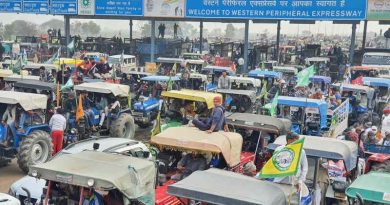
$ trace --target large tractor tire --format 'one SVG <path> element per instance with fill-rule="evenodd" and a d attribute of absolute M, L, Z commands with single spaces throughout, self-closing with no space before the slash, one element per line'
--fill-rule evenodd
<path fill-rule="evenodd" d="M 371 171 L 385 172 L 390 173 L 390 160 L 388 160 L 382 163 L 377 163 L 373 165 L 372 164 Z"/>
<path fill-rule="evenodd" d="M 134 119 L 131 115 L 127 113 L 124 113 L 120 115 L 118 119 L 115 120 L 112 124 L 110 128 L 110 136 L 113 137 L 117 137 L 130 139 L 134 139 L 135 133 L 135 126 Z"/>
<path fill-rule="evenodd" d="M 20 168 L 23 172 L 28 173 L 30 164 L 32 165 L 43 163 L 49 160 L 52 155 L 53 149 L 53 145 L 49 133 L 40 130 L 36 130 L 31 133 L 26 137 L 23 140 L 20 145 L 20 149 L 17 156 L 17 161 Z"/>

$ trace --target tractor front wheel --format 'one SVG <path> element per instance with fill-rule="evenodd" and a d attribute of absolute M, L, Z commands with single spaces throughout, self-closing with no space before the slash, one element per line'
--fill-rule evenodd
<path fill-rule="evenodd" d="M 43 163 L 49 160 L 52 154 L 53 150 L 53 145 L 49 133 L 44 131 L 38 130 L 33 132 L 22 140 L 20 147 L 17 157 L 17 161 L 20 168 L 23 172 L 28 173 L 30 165 L 33 165 Z"/>
<path fill-rule="evenodd" d="M 112 124 L 110 128 L 110 136 L 113 137 L 117 137 L 130 139 L 134 139 L 135 135 L 135 126 L 134 119 L 131 115 L 127 113 L 124 113 L 120 115 L 118 119 L 115 120 Z"/>

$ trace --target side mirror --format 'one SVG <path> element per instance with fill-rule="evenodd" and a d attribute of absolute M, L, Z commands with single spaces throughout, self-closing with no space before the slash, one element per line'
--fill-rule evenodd
<path fill-rule="evenodd" d="M 364 200 L 360 194 L 358 193 L 356 193 L 356 197 L 354 203 L 354 205 L 364 205 Z"/>

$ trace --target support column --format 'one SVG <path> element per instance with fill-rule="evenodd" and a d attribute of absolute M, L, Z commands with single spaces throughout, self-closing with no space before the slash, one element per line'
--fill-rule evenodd
<path fill-rule="evenodd" d="M 248 57 L 249 41 L 249 20 L 245 22 L 245 26 L 244 43 L 244 63 L 242 71 L 242 73 L 247 73 L 248 67 Z"/>
<path fill-rule="evenodd" d="M 353 66 L 354 52 L 355 45 L 356 31 L 356 23 L 353 23 L 352 26 L 351 42 L 350 47 L 350 51 L 349 62 L 350 66 Z"/>
<path fill-rule="evenodd" d="M 276 43 L 276 47 L 274 55 L 274 59 L 279 63 L 279 54 L 280 34 L 281 26 L 281 22 L 282 21 L 278 20 L 277 25 L 277 34 Z"/>
<path fill-rule="evenodd" d="M 129 27 L 130 31 L 130 33 L 129 37 L 130 43 L 130 45 L 133 39 L 133 21 L 134 20 L 130 19 L 129 25 L 130 29 Z"/>
<path fill-rule="evenodd" d="M 151 23 L 151 58 L 150 62 L 154 62 L 155 54 L 154 56 L 155 44 L 155 20 L 152 20 Z"/>
<path fill-rule="evenodd" d="M 200 45 L 200 49 L 199 47 L 200 53 L 201 54 L 202 54 L 203 48 L 203 21 L 200 21 L 200 43 L 199 41 Z"/>
<path fill-rule="evenodd" d="M 363 40 L 362 41 L 362 49 L 364 52 L 365 48 L 367 34 L 367 26 L 368 22 L 366 19 L 364 22 Z"/>
<path fill-rule="evenodd" d="M 69 44 L 70 42 L 70 17 L 66 15 L 64 15 L 64 27 L 65 31 L 66 45 L 65 44 L 66 48 Z M 70 51 L 69 53 L 68 49 L 66 49 L 66 54 L 69 59 L 70 56 Z"/>

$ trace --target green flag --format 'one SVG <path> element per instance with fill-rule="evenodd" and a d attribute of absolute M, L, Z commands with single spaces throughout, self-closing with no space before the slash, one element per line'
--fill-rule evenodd
<path fill-rule="evenodd" d="M 267 92 L 267 81 L 265 80 L 263 80 L 261 92 L 258 98 L 259 99 L 260 99 L 266 96 Z"/>
<path fill-rule="evenodd" d="M 13 73 L 20 74 L 20 70 L 21 70 L 23 66 L 23 62 L 21 61 L 23 61 L 21 56 L 19 56 L 18 59 L 15 64 L 12 65 L 12 62 L 11 63 L 12 66 L 11 69 L 13 72 Z"/>
<path fill-rule="evenodd" d="M 63 91 L 64 90 L 73 88 L 74 84 L 72 78 L 69 78 L 65 85 L 61 87 L 60 91 Z"/>
<path fill-rule="evenodd" d="M 167 89 L 168 91 L 172 90 L 173 84 L 172 74 L 173 75 L 177 74 L 176 73 L 177 66 L 175 62 L 173 66 L 173 67 L 170 73 L 169 79 L 167 83 Z"/>
<path fill-rule="evenodd" d="M 22 60 L 22 64 L 23 66 L 27 65 L 28 62 L 27 53 L 25 49 L 23 51 Z"/>
<path fill-rule="evenodd" d="M 45 64 L 51 64 L 55 61 L 59 59 L 61 51 L 61 47 L 60 47 L 57 52 L 53 54 L 51 58 L 47 61 L 46 60 Z"/>
<path fill-rule="evenodd" d="M 265 70 L 266 67 L 265 66 L 264 60 L 261 64 L 261 69 L 264 70 Z"/>
<path fill-rule="evenodd" d="M 310 77 L 314 76 L 315 72 L 315 68 L 314 65 L 311 66 L 301 71 L 297 74 L 297 83 L 296 87 L 304 87 L 308 86 Z"/>
<path fill-rule="evenodd" d="M 74 39 L 67 45 L 67 49 L 71 52 L 75 51 L 74 50 Z"/>
<path fill-rule="evenodd" d="M 129 91 L 128 96 L 128 106 L 131 111 L 132 104 L 132 100 L 131 91 Z"/>
<path fill-rule="evenodd" d="M 271 115 L 271 116 L 275 116 L 277 115 L 277 111 L 278 97 L 278 92 L 277 92 L 274 97 L 271 103 L 269 103 L 264 106 L 264 108 L 268 109 Z"/>

